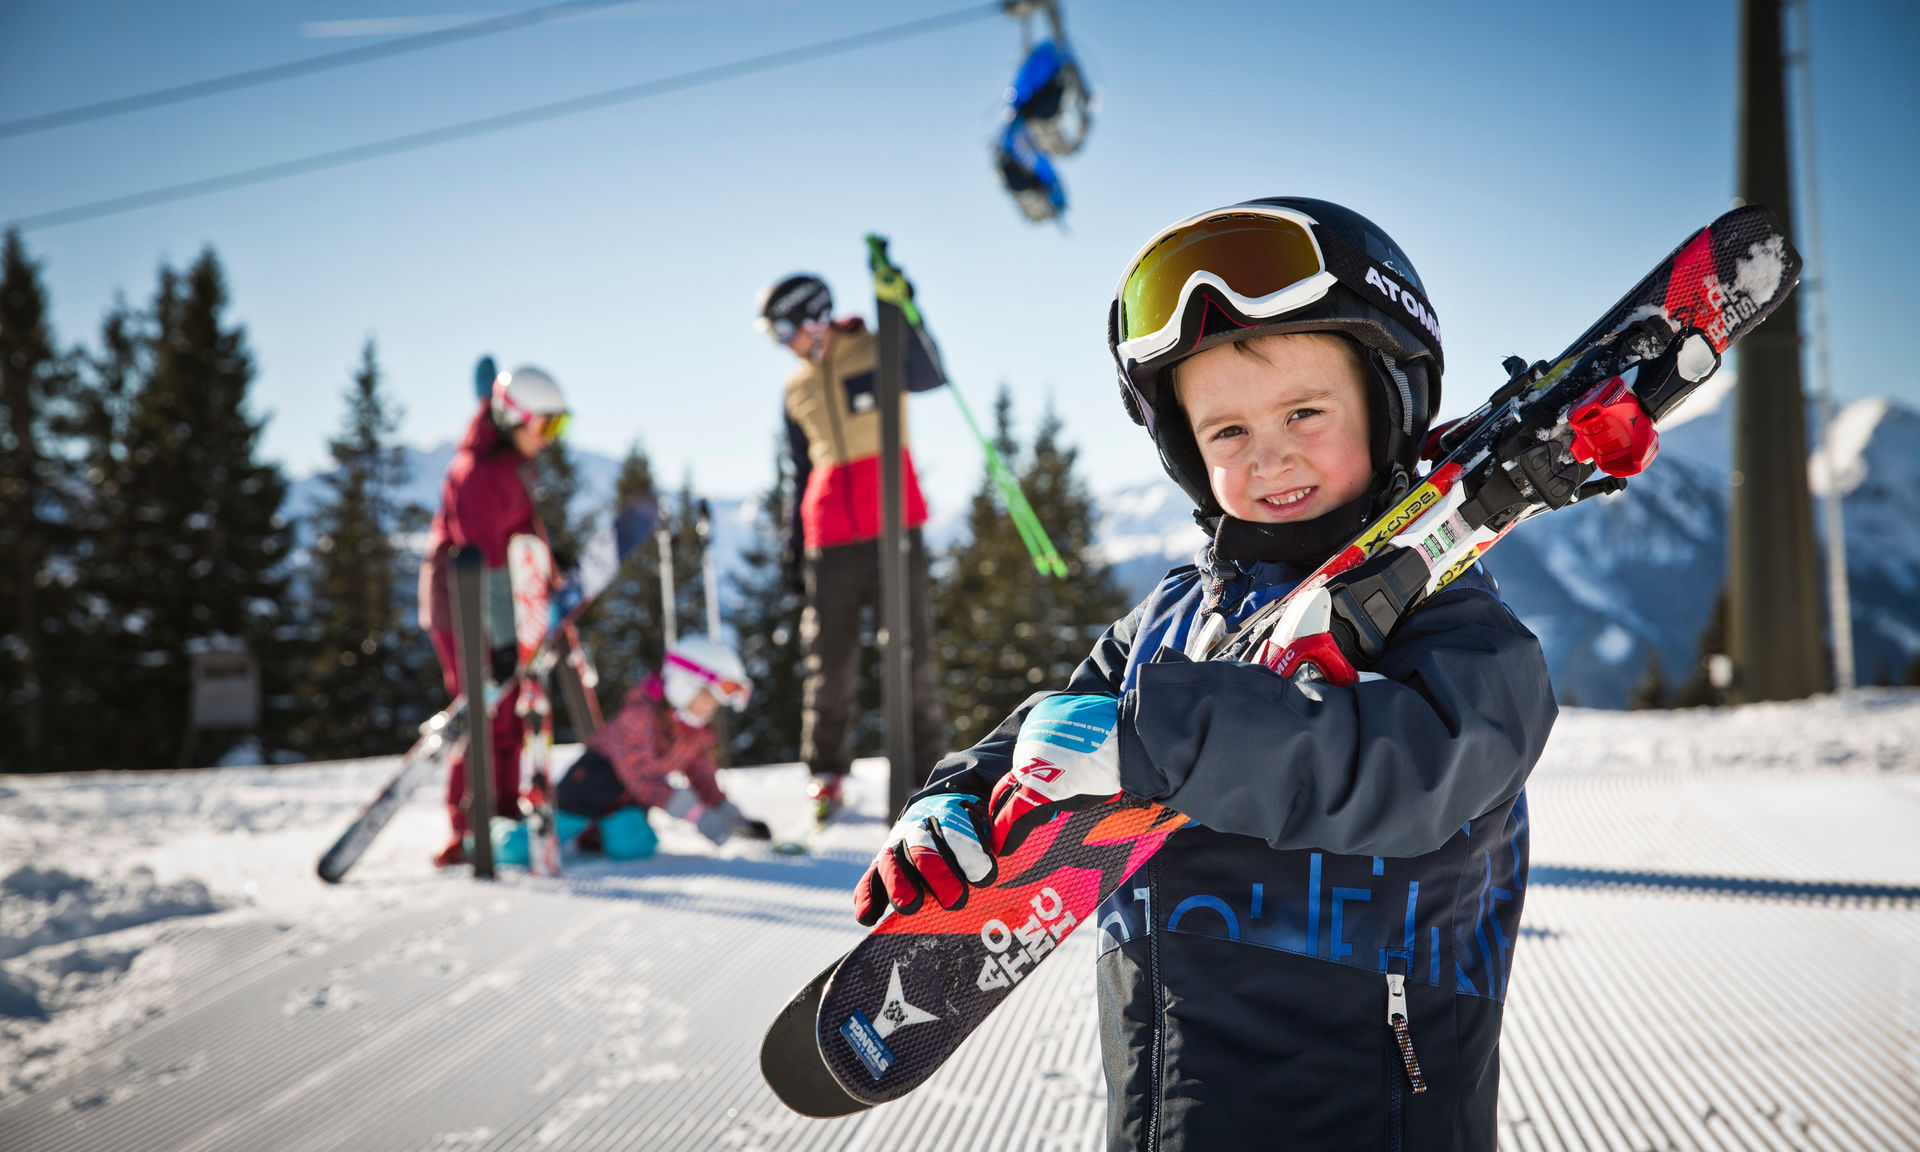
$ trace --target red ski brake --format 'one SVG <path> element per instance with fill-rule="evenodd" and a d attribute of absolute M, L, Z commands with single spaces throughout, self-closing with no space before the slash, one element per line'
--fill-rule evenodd
<path fill-rule="evenodd" d="M 1615 375 L 1595 387 L 1568 411 L 1567 422 L 1573 433 L 1571 452 L 1576 459 L 1596 465 L 1601 471 L 1618 478 L 1640 474 L 1656 458 L 1659 444 L 1659 432 L 1625 378 Z"/>

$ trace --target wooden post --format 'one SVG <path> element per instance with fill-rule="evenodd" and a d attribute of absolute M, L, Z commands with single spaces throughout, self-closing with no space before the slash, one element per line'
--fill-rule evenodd
<path fill-rule="evenodd" d="M 493 879 L 495 872 L 491 841 L 491 819 L 493 814 L 491 726 L 492 712 L 488 699 L 490 654 L 484 633 L 487 574 L 483 555 L 477 547 L 468 545 L 454 549 L 450 557 L 452 601 L 455 618 L 456 657 L 467 702 L 467 820 L 473 843 L 471 860 L 476 878 Z"/>

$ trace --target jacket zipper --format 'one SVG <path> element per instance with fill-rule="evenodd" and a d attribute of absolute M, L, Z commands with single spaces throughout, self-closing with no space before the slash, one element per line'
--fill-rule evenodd
<path fill-rule="evenodd" d="M 1413 1094 L 1423 1093 L 1428 1089 L 1415 1052 L 1410 1029 L 1404 975 L 1389 973 L 1386 977 L 1388 988 L 1388 1024 L 1394 1034 L 1396 1045 Z"/>
<path fill-rule="evenodd" d="M 1388 992 L 1387 1022 L 1395 1043 L 1405 1075 L 1405 1081 L 1397 1074 L 1390 1074 L 1391 1081 L 1389 1103 L 1389 1152 L 1402 1152 L 1405 1125 L 1404 1112 L 1407 1086 L 1413 1094 L 1424 1093 L 1427 1087 L 1413 1046 L 1404 975 L 1389 972 L 1386 976 Z"/>
<path fill-rule="evenodd" d="M 1159 933 L 1155 930 L 1154 915 L 1157 902 L 1156 863 L 1150 859 L 1147 863 L 1147 903 L 1143 917 L 1149 942 L 1150 974 L 1154 998 L 1154 1011 L 1150 1057 L 1150 1071 L 1152 1079 L 1152 1093 L 1147 1123 L 1147 1152 L 1157 1152 L 1160 1146 L 1158 1125 L 1164 1094 L 1162 1059 L 1162 1047 L 1165 1005 L 1164 988 L 1161 982 L 1159 948 Z"/>

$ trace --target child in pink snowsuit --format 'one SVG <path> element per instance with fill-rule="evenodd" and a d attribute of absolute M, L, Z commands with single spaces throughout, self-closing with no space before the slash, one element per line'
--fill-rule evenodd
<path fill-rule="evenodd" d="M 669 650 L 663 669 L 629 692 L 618 713 L 589 741 L 587 750 L 561 779 L 556 788 L 557 830 L 562 840 L 590 846 L 597 831 L 600 848 L 613 860 L 634 860 L 653 855 L 658 839 L 647 821 L 648 809 L 657 808 L 693 824 L 716 845 L 735 835 L 767 840 L 771 834 L 764 823 L 746 818 L 718 786 L 714 734 L 707 724 L 721 703 L 742 709 L 751 691 L 737 654 L 703 636 L 688 636 Z"/>

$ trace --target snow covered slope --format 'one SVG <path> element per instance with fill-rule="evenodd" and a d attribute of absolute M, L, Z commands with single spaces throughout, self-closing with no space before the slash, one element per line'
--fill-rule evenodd
<path fill-rule="evenodd" d="M 902 1101 L 844 1121 L 813 1122 L 785 1113 L 758 1079 L 760 1031 L 791 992 L 857 938 L 848 892 L 883 834 L 884 764 L 861 761 L 850 792 L 855 813 L 809 859 L 774 858 L 752 844 L 715 850 L 684 825 L 657 817 L 663 854 L 635 865 L 573 859 L 562 881 L 537 881 L 511 869 L 492 885 L 426 864 L 446 830 L 436 788 L 423 788 L 343 886 L 320 885 L 312 861 L 392 765 L 383 760 L 274 768 L 0 778 L 0 1148 L 51 1152 L 297 1149 L 959 1149 L 1098 1149 L 1103 1108 L 1089 930 L 1078 932 L 930 1084 Z M 1852 697 L 1720 711 L 1564 714 L 1530 785 L 1533 864 L 1503 1043 L 1501 1147 L 1512 1152 L 1615 1148 L 1878 1150 L 1920 1147 L 1920 1106 L 1907 1057 L 1920 1049 L 1920 987 L 1911 958 L 1920 937 L 1920 691 L 1864 692 Z M 800 767 L 728 771 L 722 783 L 744 808 L 789 836 L 807 822 Z"/>

